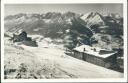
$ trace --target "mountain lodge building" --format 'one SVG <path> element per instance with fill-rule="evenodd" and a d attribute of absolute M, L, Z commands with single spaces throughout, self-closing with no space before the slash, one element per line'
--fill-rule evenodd
<path fill-rule="evenodd" d="M 97 47 L 93 47 L 86 45 L 81 45 L 81 46 L 74 48 L 73 51 L 74 55 L 73 53 L 73 57 L 86 61 L 94 64 L 108 68 L 109 68 L 114 64 L 116 64 L 117 52 L 113 51 L 109 51 L 105 49 L 102 49 Z"/>

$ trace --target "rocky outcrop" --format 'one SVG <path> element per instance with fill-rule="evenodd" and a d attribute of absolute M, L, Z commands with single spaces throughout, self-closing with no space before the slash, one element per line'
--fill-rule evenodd
<path fill-rule="evenodd" d="M 11 40 L 15 43 L 16 42 L 22 42 L 24 45 L 37 47 L 38 46 L 35 40 L 34 42 L 31 37 L 27 37 L 27 33 L 24 31 L 18 35 L 13 34 L 13 36 Z"/>

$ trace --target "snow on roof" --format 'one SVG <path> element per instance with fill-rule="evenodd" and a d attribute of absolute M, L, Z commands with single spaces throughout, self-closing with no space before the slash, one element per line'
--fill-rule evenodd
<path fill-rule="evenodd" d="M 107 50 L 106 49 L 102 49 L 98 47 L 92 47 L 88 45 L 84 45 L 80 46 L 73 49 L 80 52 L 82 52 L 95 56 L 103 58 L 107 58 L 107 57 L 111 56 L 117 52 L 112 52 L 110 54 L 108 50 L 108 53 L 101 54 L 100 52 L 102 51 L 106 51 L 107 53 Z"/>

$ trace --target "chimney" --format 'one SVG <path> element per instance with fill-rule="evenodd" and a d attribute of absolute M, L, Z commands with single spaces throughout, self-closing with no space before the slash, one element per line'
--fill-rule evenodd
<path fill-rule="evenodd" d="M 96 48 L 94 48 L 95 53 L 96 52 Z"/>
<path fill-rule="evenodd" d="M 85 47 L 84 50 L 85 51 L 86 51 Z"/>

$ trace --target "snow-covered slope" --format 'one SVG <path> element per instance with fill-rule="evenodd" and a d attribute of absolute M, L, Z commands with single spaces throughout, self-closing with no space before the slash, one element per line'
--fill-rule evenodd
<path fill-rule="evenodd" d="M 123 76 L 123 74 L 118 72 L 101 67 L 84 61 L 82 61 L 64 54 L 64 48 L 58 48 L 58 45 L 55 45 L 51 43 L 46 43 L 48 44 L 46 48 L 42 46 L 46 44 L 44 43 L 40 43 L 44 41 L 42 41 L 38 44 L 42 44 L 38 46 L 40 47 L 31 47 L 23 45 L 17 45 L 11 44 L 11 42 L 6 39 L 5 40 L 5 59 L 4 63 L 5 61 L 4 67 L 5 65 L 5 78 L 16 78 L 21 79 L 19 78 L 36 79 L 38 78 L 43 79 L 49 79 L 53 78 L 57 79 L 62 78 L 85 78 L 83 79 L 92 78 L 122 78 Z"/>

